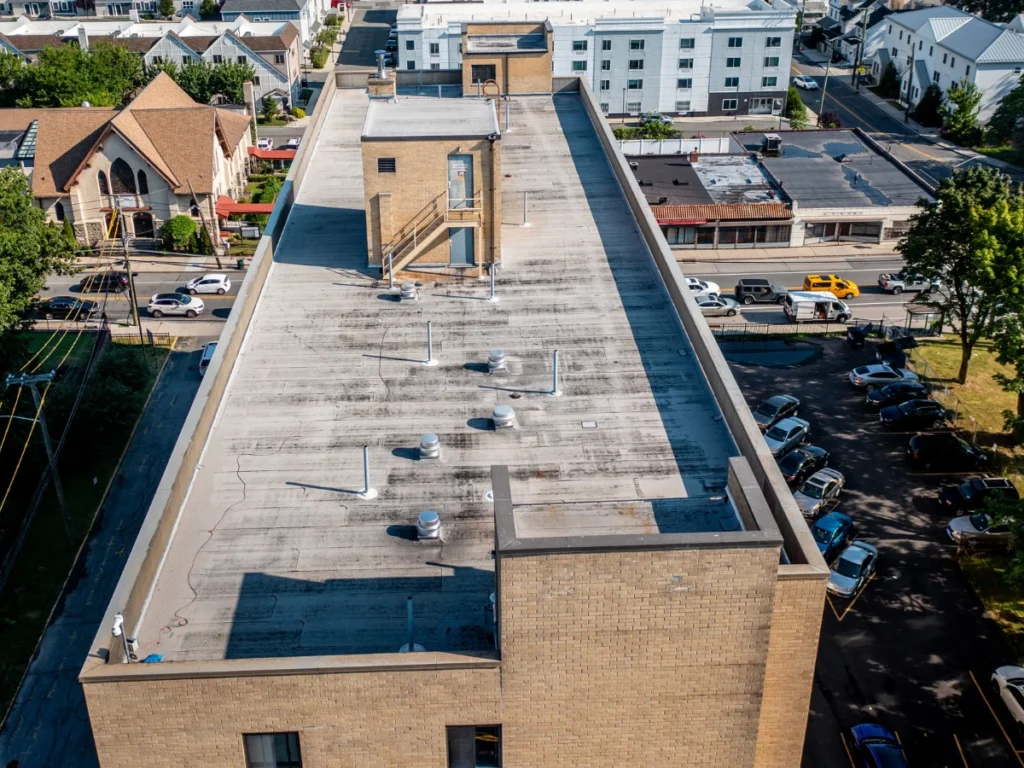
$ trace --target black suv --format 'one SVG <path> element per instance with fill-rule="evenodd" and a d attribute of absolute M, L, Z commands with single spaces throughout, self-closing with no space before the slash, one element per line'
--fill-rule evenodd
<path fill-rule="evenodd" d="M 769 280 L 761 278 L 740 278 L 734 290 L 736 300 L 745 305 L 756 303 L 773 303 L 782 304 L 789 293 L 785 287 L 773 284 Z"/>
<path fill-rule="evenodd" d="M 1020 498 L 1017 490 L 1011 482 L 1004 478 L 977 478 L 965 482 L 959 485 L 947 486 L 941 490 L 938 498 L 940 505 L 950 508 L 958 513 L 980 509 L 988 499 L 1000 499 L 1008 501 L 1016 501 Z"/>
<path fill-rule="evenodd" d="M 82 292 L 113 292 L 117 293 L 124 292 L 128 287 L 128 278 L 124 273 L 111 272 L 85 276 L 80 280 L 79 287 Z"/>
<path fill-rule="evenodd" d="M 898 381 L 873 390 L 867 393 L 865 401 L 868 406 L 883 407 L 899 404 L 911 400 L 928 398 L 928 390 L 926 386 L 916 381 Z"/>
<path fill-rule="evenodd" d="M 48 320 L 57 319 L 69 319 L 84 321 L 89 319 L 98 312 L 100 306 L 97 302 L 80 300 L 73 297 L 62 296 L 53 298 L 46 302 L 42 302 L 38 307 L 39 314 Z"/>
<path fill-rule="evenodd" d="M 910 439 L 906 449 L 907 459 L 914 465 L 925 470 L 942 470 L 960 472 L 986 468 L 990 458 L 977 446 L 960 438 L 955 433 L 945 432 L 943 433 L 919 434 Z"/>

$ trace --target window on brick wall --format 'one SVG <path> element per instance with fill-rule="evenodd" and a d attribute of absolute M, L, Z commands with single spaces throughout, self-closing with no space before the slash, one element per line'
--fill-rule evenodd
<path fill-rule="evenodd" d="M 299 747 L 299 738 L 296 732 L 288 733 L 256 734 L 244 734 L 244 745 L 247 768 L 302 768 L 302 764 Z"/>
<path fill-rule="evenodd" d="M 448 768 L 499 768 L 501 764 L 501 725 L 487 726 L 472 725 L 468 726 L 447 726 L 448 756 Z"/>

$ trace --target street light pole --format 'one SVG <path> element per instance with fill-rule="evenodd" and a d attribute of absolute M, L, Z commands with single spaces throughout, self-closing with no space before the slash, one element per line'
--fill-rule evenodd
<path fill-rule="evenodd" d="M 915 52 L 913 45 L 911 45 L 911 55 L 909 67 L 909 76 L 907 92 L 907 105 L 905 111 L 904 120 L 905 124 L 909 122 L 909 114 L 910 110 L 914 76 Z"/>
<path fill-rule="evenodd" d="M 832 55 L 832 43 L 830 40 L 827 44 L 827 55 L 828 59 L 826 69 L 825 76 L 823 81 L 821 105 L 817 117 L 816 126 L 820 128 L 821 122 L 821 116 L 824 111 L 825 107 L 826 96 Z"/>

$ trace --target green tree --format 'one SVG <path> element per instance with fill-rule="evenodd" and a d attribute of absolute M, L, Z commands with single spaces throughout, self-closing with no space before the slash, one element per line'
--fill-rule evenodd
<path fill-rule="evenodd" d="M 335 28 L 327 26 L 319 31 L 315 37 L 315 42 L 324 47 L 329 48 L 333 45 L 337 38 L 337 31 Z"/>
<path fill-rule="evenodd" d="M 880 76 L 877 88 L 878 94 L 884 98 L 891 99 L 897 98 L 900 93 L 900 78 L 894 63 L 890 60 Z"/>
<path fill-rule="evenodd" d="M 172 17 L 175 11 L 173 0 L 159 0 L 157 7 L 160 15 L 164 17 Z"/>
<path fill-rule="evenodd" d="M 167 59 L 161 61 L 146 65 L 146 79 L 151 80 L 161 73 L 165 73 L 177 82 L 180 72 L 178 64 L 174 61 Z"/>
<path fill-rule="evenodd" d="M 987 126 L 987 137 L 995 143 L 1000 144 L 1008 142 L 1013 136 L 1019 119 L 1024 116 L 1024 77 L 1022 77 L 1017 86 L 1001 99 Z"/>
<path fill-rule="evenodd" d="M 0 331 L 14 326 L 20 313 L 27 309 L 33 297 L 44 287 L 46 276 L 53 272 L 63 275 L 71 273 L 76 262 L 75 245 L 64 237 L 60 226 L 46 223 L 44 211 L 34 205 L 29 180 L 18 167 L 0 168 Z"/>
<path fill-rule="evenodd" d="M 942 115 L 941 110 L 943 97 L 941 89 L 937 84 L 931 82 L 925 90 L 915 108 L 913 112 L 913 119 L 924 127 L 940 127 L 942 123 Z"/>
<path fill-rule="evenodd" d="M 1004 418 L 1004 429 L 1013 432 L 1019 441 L 1024 438 L 1024 324 L 1018 316 L 1010 315 L 993 324 L 993 339 L 997 362 L 1013 369 L 1013 375 L 998 373 L 993 376 L 1005 391 L 1015 393 L 1017 397 L 1016 411 L 1004 410 L 1002 414 Z"/>
<path fill-rule="evenodd" d="M 78 107 L 85 101 L 94 106 L 120 106 L 128 102 L 145 80 L 141 57 L 128 49 L 100 40 L 84 52 L 78 46 L 68 44 L 42 50 L 36 63 L 25 66 L 19 80 L 21 94 L 16 102 L 19 107 Z"/>
<path fill-rule="evenodd" d="M 178 215 L 164 222 L 160 230 L 160 236 L 166 249 L 171 250 L 187 248 L 195 234 L 197 226 L 195 222 L 190 216 Z"/>
<path fill-rule="evenodd" d="M 213 0 L 202 0 L 200 7 L 200 18 L 207 18 L 215 14 L 217 10 L 217 3 Z"/>
<path fill-rule="evenodd" d="M 195 60 L 183 65 L 176 80 L 177 84 L 195 101 L 201 104 L 208 104 L 213 94 L 211 82 L 213 68 L 209 63 L 203 60 Z"/>
<path fill-rule="evenodd" d="M 1024 248 L 1015 233 L 1022 216 L 1022 199 L 1012 194 L 1008 177 L 989 167 L 977 167 L 957 172 L 939 183 L 934 201 L 920 201 L 921 212 L 911 217 L 911 230 L 895 249 L 903 255 L 906 271 L 926 275 L 942 283 L 944 290 L 920 296 L 915 301 L 941 314 L 945 323 L 953 328 L 961 347 L 961 363 L 957 378 L 961 384 L 966 383 L 971 356 L 978 339 L 990 333 L 994 316 L 1008 307 L 1018 307 L 1024 283 Z"/>
<path fill-rule="evenodd" d="M 208 231 L 205 226 L 198 227 L 198 253 L 206 255 L 212 255 L 214 251 L 213 245 Z"/>
<path fill-rule="evenodd" d="M 269 123 L 277 119 L 280 115 L 280 106 L 276 99 L 270 98 L 265 98 L 262 108 L 262 117 L 265 122 Z"/>
<path fill-rule="evenodd" d="M 808 124 L 806 116 L 806 109 L 802 101 L 799 91 L 796 87 L 791 85 L 787 92 L 784 115 L 785 118 L 789 121 L 791 128 L 798 129 L 806 128 Z"/>
<path fill-rule="evenodd" d="M 74 230 L 70 220 L 65 218 L 61 227 L 62 235 L 72 248 L 77 248 L 77 240 L 75 236 Z"/>
<path fill-rule="evenodd" d="M 959 143 L 971 142 L 977 127 L 977 119 L 983 94 L 977 86 L 965 78 L 959 82 L 952 84 L 946 92 L 946 102 L 942 107 L 943 126 L 947 134 L 955 141 Z"/>
<path fill-rule="evenodd" d="M 0 107 L 13 107 L 21 94 L 21 86 L 25 68 L 25 64 L 21 57 L 5 52 L 0 52 Z"/>
<path fill-rule="evenodd" d="M 247 81 L 253 81 L 256 73 L 254 68 L 248 63 L 230 61 L 214 65 L 210 74 L 209 85 L 213 94 L 220 94 L 226 97 L 231 104 L 245 104 L 243 84 Z"/>

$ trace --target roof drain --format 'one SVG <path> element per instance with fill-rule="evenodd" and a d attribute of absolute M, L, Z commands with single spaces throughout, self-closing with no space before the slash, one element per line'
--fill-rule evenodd
<path fill-rule="evenodd" d="M 420 513 L 417 520 L 417 533 L 418 539 L 441 539 L 441 525 L 438 513 L 431 510 L 427 510 Z"/>
<path fill-rule="evenodd" d="M 517 425 L 516 415 L 512 407 L 507 405 L 496 405 L 492 412 L 492 419 L 495 429 L 513 428 Z"/>
<path fill-rule="evenodd" d="M 437 434 L 428 433 L 421 436 L 418 450 L 420 459 L 440 459 L 441 447 Z"/>
<path fill-rule="evenodd" d="M 500 349 L 494 349 L 489 352 L 487 363 L 488 367 L 488 373 L 492 374 L 501 371 L 507 370 L 506 365 L 506 360 L 504 351 Z"/>
<path fill-rule="evenodd" d="M 401 285 L 400 292 L 400 301 L 404 302 L 409 301 L 416 301 L 418 297 L 416 285 L 414 282 L 406 282 Z"/>

